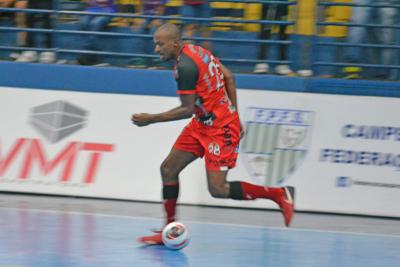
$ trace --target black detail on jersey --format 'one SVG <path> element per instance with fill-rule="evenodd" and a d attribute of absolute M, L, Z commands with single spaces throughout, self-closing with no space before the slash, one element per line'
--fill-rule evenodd
<path fill-rule="evenodd" d="M 195 112 L 196 114 L 197 120 L 208 126 L 212 126 L 216 118 L 216 115 L 212 112 L 208 112 L 204 106 L 203 104 L 203 100 L 201 97 L 197 97 L 196 100 L 195 104 L 196 108 Z"/>
<path fill-rule="evenodd" d="M 177 76 L 178 90 L 195 90 L 198 79 L 199 74 L 199 70 L 196 63 L 195 63 L 193 59 L 186 55 L 187 54 L 182 53 L 179 58 L 179 61 L 177 65 Z"/>
<path fill-rule="evenodd" d="M 214 113 L 212 112 L 208 114 L 198 118 L 199 121 L 206 125 L 211 126 L 212 126 L 214 121 L 215 121 L 216 117 Z"/>

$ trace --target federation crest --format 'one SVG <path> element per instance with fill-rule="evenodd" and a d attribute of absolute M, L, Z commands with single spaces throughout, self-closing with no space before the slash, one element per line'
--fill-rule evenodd
<path fill-rule="evenodd" d="M 241 157 L 247 170 L 253 179 L 258 183 L 267 186 L 282 184 L 298 167 L 305 157 L 310 141 L 313 116 L 312 111 L 251 107 L 247 109 L 245 117 L 246 125 L 246 134 L 241 146 Z"/>

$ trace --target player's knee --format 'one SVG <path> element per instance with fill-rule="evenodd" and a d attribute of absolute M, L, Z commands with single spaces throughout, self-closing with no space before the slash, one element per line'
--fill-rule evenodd
<path fill-rule="evenodd" d="M 168 162 L 163 162 L 160 167 L 161 177 L 162 175 L 163 180 L 168 180 L 176 178 L 178 175 L 177 171 L 176 170 L 172 165 L 167 163 Z"/>
<path fill-rule="evenodd" d="M 228 196 L 227 192 L 226 191 L 224 186 L 221 186 L 209 185 L 208 190 L 212 197 L 217 198 L 227 198 Z"/>

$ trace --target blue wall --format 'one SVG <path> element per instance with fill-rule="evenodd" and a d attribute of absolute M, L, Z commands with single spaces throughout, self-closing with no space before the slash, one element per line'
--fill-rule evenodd
<path fill-rule="evenodd" d="M 110 93 L 127 94 L 162 95 L 175 96 L 176 85 L 171 71 L 149 70 L 143 70 L 109 67 L 92 67 L 69 65 L 53 65 L 7 62 L 0 62 L 0 86 L 9 86 L 14 87 L 80 91 Z M 387 82 L 358 80 L 329 79 L 288 77 L 269 75 L 236 74 L 237 87 L 250 89 L 284 91 L 319 93 L 353 95 L 383 96 L 390 97 L 400 97 L 400 82 Z"/>

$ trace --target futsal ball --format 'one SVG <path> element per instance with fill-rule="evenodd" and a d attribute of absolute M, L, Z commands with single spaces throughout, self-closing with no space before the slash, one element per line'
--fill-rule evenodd
<path fill-rule="evenodd" d="M 169 248 L 174 250 L 178 250 L 184 248 L 189 242 L 190 238 L 189 234 L 188 229 L 185 225 L 179 222 L 172 222 L 165 226 L 165 227 L 162 232 L 162 240 L 165 246 Z"/>

